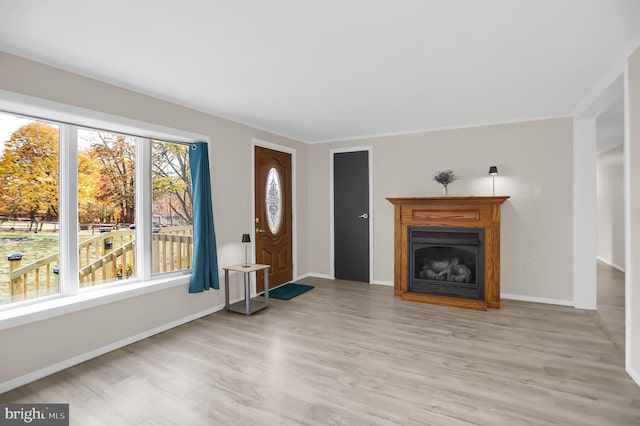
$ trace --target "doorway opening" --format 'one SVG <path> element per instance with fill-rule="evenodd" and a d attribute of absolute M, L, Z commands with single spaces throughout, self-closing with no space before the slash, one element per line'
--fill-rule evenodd
<path fill-rule="evenodd" d="M 596 134 L 596 193 L 597 215 L 597 269 L 596 276 L 597 298 L 597 315 L 605 331 L 623 357 L 625 344 L 625 246 L 625 229 L 624 158 L 625 154 L 624 143 L 624 87 L 619 83 L 611 85 L 609 105 L 601 108 L 601 112 L 595 116 Z"/>

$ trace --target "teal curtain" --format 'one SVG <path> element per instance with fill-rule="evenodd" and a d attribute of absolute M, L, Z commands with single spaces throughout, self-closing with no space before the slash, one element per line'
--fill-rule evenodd
<path fill-rule="evenodd" d="M 211 288 L 219 289 L 219 278 L 215 231 L 214 231 L 211 183 L 208 150 L 207 142 L 196 142 L 189 151 L 189 155 L 192 183 L 193 205 L 193 265 L 189 288 L 190 293 L 202 292 Z"/>

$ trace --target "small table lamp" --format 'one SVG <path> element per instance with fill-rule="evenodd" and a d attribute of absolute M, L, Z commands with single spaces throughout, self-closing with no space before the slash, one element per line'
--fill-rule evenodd
<path fill-rule="evenodd" d="M 498 175 L 498 171 L 497 166 L 490 166 L 489 173 L 490 176 L 492 176 L 492 180 L 493 196 L 495 196 L 495 176 Z"/>
<path fill-rule="evenodd" d="M 245 243 L 245 264 L 242 266 L 245 268 L 249 268 L 250 266 L 248 263 L 248 243 L 251 243 L 250 234 L 243 234 L 242 237 L 242 243 Z"/>

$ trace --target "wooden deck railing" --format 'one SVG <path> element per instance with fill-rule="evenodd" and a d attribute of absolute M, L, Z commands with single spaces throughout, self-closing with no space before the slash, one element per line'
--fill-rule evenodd
<path fill-rule="evenodd" d="M 135 231 L 127 229 L 101 233 L 81 242 L 79 246 L 79 277 L 80 287 L 89 287 L 108 282 L 135 277 Z M 11 302 L 45 295 L 58 293 L 59 254 L 55 253 L 22 267 L 20 257 L 10 262 L 10 284 Z M 153 272 L 158 273 L 187 269 L 192 267 L 193 233 L 192 225 L 161 228 L 152 234 L 153 254 Z"/>
<path fill-rule="evenodd" d="M 159 232 L 153 234 L 153 273 L 167 272 L 191 268 L 192 263 L 193 237 L 193 230 L 192 226 L 179 226 L 171 227 L 161 228 Z"/>
<path fill-rule="evenodd" d="M 22 300 L 26 300 L 29 287 L 33 288 L 35 298 L 44 294 L 45 295 L 54 293 L 58 291 L 58 271 L 57 267 L 58 261 L 58 253 L 55 253 L 30 264 L 23 266 L 20 265 L 21 259 L 10 260 L 10 273 L 11 301 Z M 21 294 L 22 298 L 19 298 Z"/>
<path fill-rule="evenodd" d="M 81 288 L 95 285 L 104 282 L 112 281 L 116 279 L 130 278 L 135 273 L 133 265 L 135 265 L 135 240 L 131 240 L 115 249 L 105 250 L 105 255 L 84 267 L 79 270 L 79 280 Z"/>

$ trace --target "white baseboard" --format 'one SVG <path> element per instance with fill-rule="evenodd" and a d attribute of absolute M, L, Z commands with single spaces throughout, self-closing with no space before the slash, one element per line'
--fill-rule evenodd
<path fill-rule="evenodd" d="M 522 295 L 505 293 L 501 293 L 501 298 L 505 299 L 530 302 L 557 305 L 574 307 L 574 302 L 570 300 L 551 299 Z"/>
<path fill-rule="evenodd" d="M 386 281 L 374 280 L 369 283 L 375 285 L 390 286 L 394 286 L 394 282 L 388 281 Z"/>
<path fill-rule="evenodd" d="M 223 304 L 188 316 L 138 334 L 91 351 L 71 358 L 16 378 L 0 383 L 0 394 L 4 393 L 29 383 L 104 354 L 136 342 L 178 326 L 224 309 L 224 304 Z"/>
<path fill-rule="evenodd" d="M 596 256 L 597 259 L 606 264 L 624 273 L 625 271 L 624 267 L 618 265 L 603 258 L 599 256 Z"/>
<path fill-rule="evenodd" d="M 640 385 L 640 374 L 632 368 L 631 367 L 627 367 L 626 370 L 629 375 L 634 381 L 639 387 Z"/>
<path fill-rule="evenodd" d="M 294 281 L 296 281 L 307 278 L 319 278 L 333 280 L 334 278 L 329 275 L 325 274 L 307 273 L 302 275 L 301 275 Z"/>

